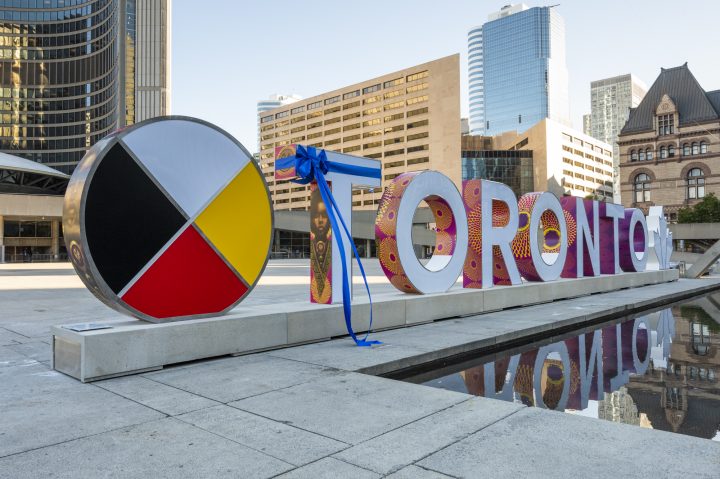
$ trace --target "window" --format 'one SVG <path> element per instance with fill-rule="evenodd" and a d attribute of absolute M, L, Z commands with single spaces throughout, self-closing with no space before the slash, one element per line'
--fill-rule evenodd
<path fill-rule="evenodd" d="M 338 95 L 339 96 L 332 97 L 324 100 L 324 104 L 327 105 L 335 103 L 340 101 L 341 99 L 342 98 Z"/>
<path fill-rule="evenodd" d="M 674 145 L 670 145 L 669 147 L 668 145 L 668 157 L 671 158 L 675 156 L 675 149 Z"/>
<path fill-rule="evenodd" d="M 307 110 L 309 110 L 321 107 L 323 104 L 323 102 L 321 101 L 316 101 L 318 102 L 311 103 L 307 105 Z"/>
<path fill-rule="evenodd" d="M 411 98 L 407 100 L 407 105 L 411 105 L 428 100 L 428 95 L 424 95 L 417 97 Z"/>
<path fill-rule="evenodd" d="M 384 156 L 386 157 L 398 155 L 406 153 L 404 149 L 398 149 L 396 150 L 391 150 L 385 151 Z"/>
<path fill-rule="evenodd" d="M 638 154 L 636 150 L 632 150 L 630 154 L 631 160 L 633 162 L 638 161 Z"/>
<path fill-rule="evenodd" d="M 401 77 L 393 80 L 387 81 L 383 83 L 384 88 L 388 88 L 399 85 L 404 83 L 405 79 Z"/>
<path fill-rule="evenodd" d="M 298 107 L 291 109 L 291 114 L 296 114 L 305 111 L 305 106 L 301 106 L 299 107 Z"/>
<path fill-rule="evenodd" d="M 385 105 L 384 108 L 386 111 L 391 109 L 400 108 L 404 106 L 404 102 L 402 101 L 398 101 L 400 102 L 396 102 L 388 104 Z"/>
<path fill-rule="evenodd" d="M 638 153 L 638 161 L 645 161 L 646 159 L 646 154 L 644 150 L 640 149 Z"/>
<path fill-rule="evenodd" d="M 705 196 L 704 179 L 704 175 L 703 171 L 699 168 L 691 168 L 687 175 L 687 199 L 693 199 L 702 198 Z"/>
<path fill-rule="evenodd" d="M 664 159 L 667 158 L 667 150 L 665 146 L 662 146 L 660 149 L 660 159 Z"/>
<path fill-rule="evenodd" d="M 360 91 L 358 90 L 350 92 L 344 94 L 343 97 L 344 100 L 346 100 L 360 95 Z"/>
<path fill-rule="evenodd" d="M 650 178 L 646 173 L 641 173 L 636 176 L 634 180 L 635 202 L 645 202 L 650 201 Z"/>
<path fill-rule="evenodd" d="M 269 122 L 273 120 L 273 116 L 271 114 L 270 116 L 266 116 L 261 118 L 261 123 L 265 123 Z"/>
<path fill-rule="evenodd" d="M 380 101 L 381 99 L 382 101 L 382 95 L 378 95 L 370 97 L 369 97 L 364 100 L 363 99 L 363 104 L 368 104 Z"/>
<path fill-rule="evenodd" d="M 649 161 L 653 160 L 653 152 L 652 150 L 648 148 L 645 152 L 646 154 L 646 159 Z"/>
<path fill-rule="evenodd" d="M 428 132 L 422 132 L 424 133 L 420 133 L 409 135 L 407 137 L 407 141 L 410 141 L 422 138 L 426 138 L 429 136 Z"/>
<path fill-rule="evenodd" d="M 360 112 L 354 112 L 356 113 L 352 113 L 342 116 L 343 120 L 349 120 L 355 118 L 360 117 Z"/>
<path fill-rule="evenodd" d="M 408 123 L 407 126 L 408 129 L 424 126 L 428 125 L 428 120 L 420 120 L 422 121 L 417 121 L 412 123 Z"/>
<path fill-rule="evenodd" d="M 356 135 L 351 135 L 343 138 L 343 142 L 347 142 L 357 140 L 361 138 L 360 134 L 354 134 Z"/>
<path fill-rule="evenodd" d="M 391 122 L 399 119 L 403 119 L 404 117 L 404 113 L 399 113 L 395 114 L 387 116 L 384 117 L 384 122 Z"/>
<path fill-rule="evenodd" d="M 402 90 L 393 90 L 395 91 L 391 91 L 384 94 L 384 98 L 387 99 L 389 99 L 400 95 L 404 93 L 403 92 Z"/>
<path fill-rule="evenodd" d="M 407 164 L 408 166 L 416 164 L 427 163 L 429 162 L 429 157 L 421 157 L 419 158 L 407 159 Z"/>
<path fill-rule="evenodd" d="M 407 76 L 407 82 L 411 82 L 417 80 L 428 77 L 429 74 L 428 71 L 424 71 L 413 74 Z"/>
<path fill-rule="evenodd" d="M 365 94 L 371 93 L 377 91 L 378 91 L 381 89 L 381 85 L 380 84 L 376 84 L 362 89 L 362 93 Z"/>
<path fill-rule="evenodd" d="M 416 110 L 412 110 L 407 112 L 407 117 L 409 117 L 418 115 L 426 113 L 428 113 L 428 109 L 426 106 L 425 108 L 421 108 Z"/>
<path fill-rule="evenodd" d="M 691 149 L 692 155 L 696 155 L 699 154 L 699 145 L 697 142 L 693 142 L 691 146 Z"/>
<path fill-rule="evenodd" d="M 690 144 L 686 143 L 682 145 L 682 155 L 685 156 L 689 156 L 690 154 Z"/>
<path fill-rule="evenodd" d="M 343 105 L 343 110 L 345 110 L 356 107 L 360 105 L 360 101 L 356 101 Z"/>
<path fill-rule="evenodd" d="M 662 136 L 672 134 L 674 133 L 674 117 L 673 113 L 668 115 L 662 115 L 657 117 L 658 121 L 658 135 Z"/>
<path fill-rule="evenodd" d="M 700 144 L 700 154 L 706 154 L 708 151 L 707 143 L 705 141 L 701 141 Z"/>
<path fill-rule="evenodd" d="M 411 93 L 423 90 L 428 88 L 428 84 L 426 83 L 423 83 L 412 86 L 406 88 L 407 93 Z"/>

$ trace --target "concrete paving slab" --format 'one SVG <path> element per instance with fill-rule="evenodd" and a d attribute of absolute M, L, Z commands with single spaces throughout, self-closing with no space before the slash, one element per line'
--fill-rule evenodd
<path fill-rule="evenodd" d="M 11 366 L 28 365 L 35 364 L 38 362 L 16 351 L 10 346 L 0 347 L 0 368 Z"/>
<path fill-rule="evenodd" d="M 181 414 L 218 405 L 218 402 L 187 392 L 141 376 L 134 376 L 100 381 L 94 384 L 99 387 L 171 416 L 175 416 Z"/>
<path fill-rule="evenodd" d="M 350 371 L 356 371 L 366 368 L 394 361 L 424 353 L 420 349 L 394 344 L 385 343 L 380 345 L 375 345 L 370 348 L 364 347 L 357 347 L 351 339 L 345 338 L 336 340 L 291 348 L 286 348 L 266 353 L 267 355 L 299 361 Z M 377 338 L 373 333 L 372 338 Z"/>
<path fill-rule="evenodd" d="M 268 419 L 231 407 L 222 405 L 182 415 L 176 418 L 200 428 L 221 436 L 297 466 L 301 466 L 318 460 L 348 447 L 348 444 Z"/>
<path fill-rule="evenodd" d="M 387 479 L 455 479 L 450 476 L 445 475 L 437 472 L 428 470 L 414 465 L 411 465 L 384 477 Z"/>
<path fill-rule="evenodd" d="M 277 477 L 280 479 L 335 479 L 342 478 L 365 479 L 373 479 L 381 477 L 377 474 L 332 458 L 326 458 L 321 460 L 297 469 Z"/>
<path fill-rule="evenodd" d="M 221 437 L 172 418 L 167 418 L 139 425 L 127 427 L 37 450 L 0 459 L 0 478 L 16 479 L 46 477 L 61 478 L 180 478 L 270 478 L 291 469 L 291 465 Z"/>
<path fill-rule="evenodd" d="M 18 353 L 30 359 L 42 362 L 50 361 L 52 358 L 52 349 L 49 343 L 41 341 L 31 341 L 13 345 L 8 345 L 3 349 L 9 349 Z"/>
<path fill-rule="evenodd" d="M 418 394 L 420 386 L 354 373 L 343 373 L 228 404 L 231 406 L 354 445 L 372 438 L 468 399 L 468 395 L 424 387 L 423 394 Z"/>
<path fill-rule="evenodd" d="M 364 442 L 338 453 L 334 457 L 342 460 L 382 474 L 387 474 L 401 469 L 496 422 L 504 419 L 525 407 L 521 405 L 482 398 L 473 398 Z M 424 394 L 424 390 L 418 390 L 418 394 Z"/>
<path fill-rule="evenodd" d="M 28 366 L 13 366 L 0 369 L 0 410 L 2 417 L 0 424 L 0 457 L 21 452 L 164 417 L 163 414 L 94 386 L 83 385 L 68 377 L 49 369 L 43 365 L 36 363 Z"/>
<path fill-rule="evenodd" d="M 21 335 L 15 332 L 9 330 L 5 328 L 0 328 L 0 347 L 3 346 L 18 344 L 27 340 L 27 337 Z"/>
<path fill-rule="evenodd" d="M 693 477 L 717 478 L 720 470 L 720 443 L 658 431 L 652 431 L 633 426 L 533 408 L 526 408 L 418 462 L 419 466 L 457 477 L 508 477 L 605 478 L 612 475 L 627 478 L 666 477 L 684 477 L 691 473 Z"/>
<path fill-rule="evenodd" d="M 213 400 L 225 403 L 261 394 L 299 384 L 320 377 L 334 374 L 337 372 L 323 367 L 295 361 L 261 355 L 235 357 L 203 362 L 146 374 L 144 376 L 155 381 Z"/>

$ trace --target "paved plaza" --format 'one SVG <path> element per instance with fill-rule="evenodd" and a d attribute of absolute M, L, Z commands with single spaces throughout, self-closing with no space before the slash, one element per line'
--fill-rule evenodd
<path fill-rule="evenodd" d="M 720 443 L 509 403 L 372 376 L 402 365 L 402 361 L 421 355 L 437 357 L 525 332 L 546 330 L 558 324 L 577 324 L 625 305 L 640 305 L 662 298 L 720 285 L 720 278 L 687 280 L 596 295 L 375 333 L 383 345 L 371 349 L 355 347 L 347 338 L 261 353 L 182 364 L 159 371 L 84 384 L 51 369 L 50 325 L 118 317 L 85 289 L 68 264 L 1 265 L 0 270 L 0 478 L 69 477 L 173 477 L 313 478 L 580 477 L 678 477 L 691 473 L 696 477 L 716 478 L 720 469 Z M 271 261 L 258 287 L 243 304 L 270 304 L 281 300 L 300 301 L 307 298 L 308 263 L 301 260 Z M 375 261 L 366 262 L 373 293 L 392 291 Z"/>

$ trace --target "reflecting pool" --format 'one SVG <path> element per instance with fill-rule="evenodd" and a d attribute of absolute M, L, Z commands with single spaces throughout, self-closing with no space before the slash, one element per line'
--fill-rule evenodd
<path fill-rule="evenodd" d="M 720 292 L 692 298 L 663 309 L 579 330 L 564 336 L 474 358 L 461 363 L 422 373 L 405 380 L 435 387 L 597 418 L 720 441 Z"/>

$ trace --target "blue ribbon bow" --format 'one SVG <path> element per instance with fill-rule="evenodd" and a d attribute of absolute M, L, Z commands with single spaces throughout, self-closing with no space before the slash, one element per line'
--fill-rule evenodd
<path fill-rule="evenodd" d="M 348 228 L 341 214 L 326 180 L 325 175 L 329 172 L 335 172 L 358 176 L 380 178 L 380 171 L 376 169 L 333 162 L 328 160 L 326 153 L 323 149 L 318 153 L 315 147 L 305 147 L 297 144 L 295 157 L 287 158 L 294 161 L 295 171 L 298 178 L 291 181 L 301 184 L 307 184 L 315 180 L 326 208 L 331 225 L 333 235 L 342 260 L 343 286 L 343 307 L 346 327 L 349 334 L 358 346 L 369 346 L 382 343 L 379 341 L 368 341 L 367 339 L 372 328 L 372 301 L 365 272 Z M 342 233 L 343 231 L 353 251 L 365 285 L 370 305 L 370 320 L 368 330 L 364 338 L 359 339 L 353 330 L 351 316 L 352 316 L 350 286 L 348 276 L 344 244 Z"/>

